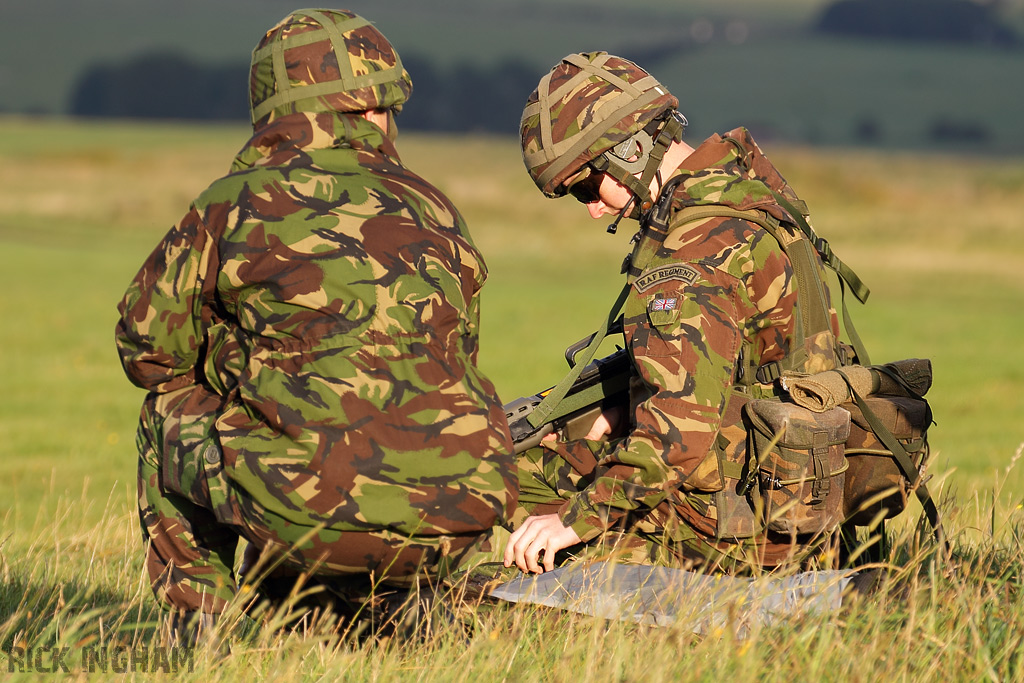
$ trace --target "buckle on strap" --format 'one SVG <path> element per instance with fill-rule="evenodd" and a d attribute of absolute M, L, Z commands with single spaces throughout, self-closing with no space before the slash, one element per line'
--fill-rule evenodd
<path fill-rule="evenodd" d="M 781 375 L 781 363 L 777 361 L 773 361 L 759 366 L 755 372 L 755 377 L 760 384 L 773 384 Z"/>

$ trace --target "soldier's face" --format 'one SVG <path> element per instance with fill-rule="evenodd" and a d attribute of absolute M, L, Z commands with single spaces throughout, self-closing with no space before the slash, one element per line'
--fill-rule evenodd
<path fill-rule="evenodd" d="M 586 204 L 588 211 L 593 219 L 597 219 L 607 215 L 617 215 L 628 203 L 632 195 L 628 189 L 608 174 L 600 174 L 601 182 L 597 193 L 598 197 L 597 201 Z"/>
<path fill-rule="evenodd" d="M 606 215 L 616 215 L 625 207 L 631 196 L 630 191 L 615 179 L 604 173 L 593 172 L 580 181 L 570 180 L 569 193 L 586 206 L 591 216 L 596 219 Z"/>

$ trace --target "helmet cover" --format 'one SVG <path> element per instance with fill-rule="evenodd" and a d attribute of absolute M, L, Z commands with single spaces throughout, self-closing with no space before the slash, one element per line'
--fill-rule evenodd
<path fill-rule="evenodd" d="M 575 175 L 582 167 L 610 149 L 631 138 L 666 110 L 677 108 L 678 100 L 651 75 L 631 61 L 602 52 L 569 54 L 545 76 L 528 99 L 520 124 L 520 135 L 524 164 L 539 189 L 549 198 L 565 195 L 565 181 Z"/>
<path fill-rule="evenodd" d="M 253 51 L 250 70 L 250 107 L 254 124 L 291 113 L 306 111 L 358 112 L 376 109 L 391 109 L 398 111 L 412 93 L 412 82 L 397 52 L 384 35 L 365 19 L 347 10 L 307 9 L 294 11 L 268 31 Z"/>

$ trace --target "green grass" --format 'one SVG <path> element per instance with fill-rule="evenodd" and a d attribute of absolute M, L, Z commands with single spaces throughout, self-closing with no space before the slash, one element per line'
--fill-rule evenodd
<path fill-rule="evenodd" d="M 859 680 L 1008 680 L 1020 677 L 1024 610 L 1018 583 L 1024 565 L 1021 456 L 1024 360 L 1021 355 L 1024 254 L 1024 163 L 1018 160 L 768 148 L 768 152 L 813 208 L 816 227 L 874 290 L 867 306 L 850 305 L 875 361 L 928 356 L 934 363 L 933 487 L 942 491 L 948 527 L 963 564 L 955 574 L 936 573 L 912 537 L 917 505 L 896 524 L 892 559 L 904 567 L 908 596 L 883 598 L 840 616 L 821 616 L 759 630 L 740 643 L 726 631 L 699 639 L 683 628 L 652 629 L 529 608 L 482 610 L 469 637 L 452 628 L 427 644 L 343 643 L 322 629 L 303 636 L 251 629 L 233 637 L 233 655 L 204 654 L 190 680 L 233 680 L 241 676 L 295 680 L 341 677 L 351 680 L 657 680 L 737 678 Z M 154 643 L 155 604 L 145 583 L 134 506 L 134 426 L 142 395 L 122 376 L 112 341 L 116 302 L 148 251 L 185 210 L 188 200 L 225 169 L 246 135 L 243 127 L 148 126 L 0 120 L 0 318 L 0 502 L 0 645 Z M 563 348 L 593 330 L 622 282 L 617 271 L 632 229 L 611 236 L 572 201 L 545 201 L 529 182 L 512 140 L 402 136 L 398 142 L 409 165 L 439 185 L 463 211 L 491 269 L 484 295 L 481 363 L 506 400 L 547 387 L 564 373 Z"/>

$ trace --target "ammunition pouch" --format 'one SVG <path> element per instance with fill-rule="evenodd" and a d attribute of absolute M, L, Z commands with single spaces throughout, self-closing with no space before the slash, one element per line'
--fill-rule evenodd
<path fill-rule="evenodd" d="M 846 444 L 846 455 L 850 465 L 845 478 L 844 498 L 845 516 L 848 523 L 859 526 L 869 526 L 874 520 L 891 518 L 901 513 L 906 506 L 911 484 L 900 468 L 893 454 L 873 431 L 861 409 L 853 401 L 842 405 L 852 416 L 850 436 Z M 927 430 L 932 420 L 931 411 L 926 400 L 911 397 L 875 395 L 866 397 L 864 401 L 879 420 L 906 450 L 919 474 L 928 456 Z"/>
<path fill-rule="evenodd" d="M 868 368 L 850 367 L 801 378 L 809 383 L 826 382 L 839 372 L 846 376 L 867 376 L 868 370 L 876 375 L 875 390 L 889 391 L 860 396 L 853 384 L 844 387 L 848 399 L 838 404 L 825 402 L 816 411 L 781 398 L 751 399 L 738 387 L 731 392 L 713 449 L 688 478 L 675 500 L 682 516 L 697 529 L 720 540 L 738 540 L 755 536 L 765 530 L 788 535 L 827 534 L 843 525 L 868 526 L 897 515 L 906 508 L 908 496 L 917 486 L 928 454 L 927 431 L 933 419 L 929 405 L 920 395 L 930 386 L 930 363 L 914 360 Z M 910 364 L 921 371 L 914 385 L 894 378 Z M 877 384 L 878 375 L 894 380 Z"/>
<path fill-rule="evenodd" d="M 720 540 L 739 540 L 756 536 L 766 530 L 792 535 L 824 534 L 836 529 L 843 522 L 845 477 L 848 467 L 844 445 L 851 431 L 851 415 L 846 409 L 835 408 L 824 413 L 816 413 L 777 399 L 750 399 L 739 391 L 733 391 L 729 398 L 726 411 L 713 449 L 683 486 L 688 490 L 677 499 L 681 515 L 699 530 Z"/>
<path fill-rule="evenodd" d="M 749 491 L 754 508 L 759 514 L 768 530 L 785 534 L 815 534 L 826 533 L 836 528 L 843 520 L 844 479 L 848 466 L 844 447 L 850 433 L 851 415 L 847 410 L 838 407 L 822 413 L 815 413 L 796 405 L 778 400 L 751 400 L 747 405 L 747 417 L 750 425 L 748 473 L 741 490 Z"/>

